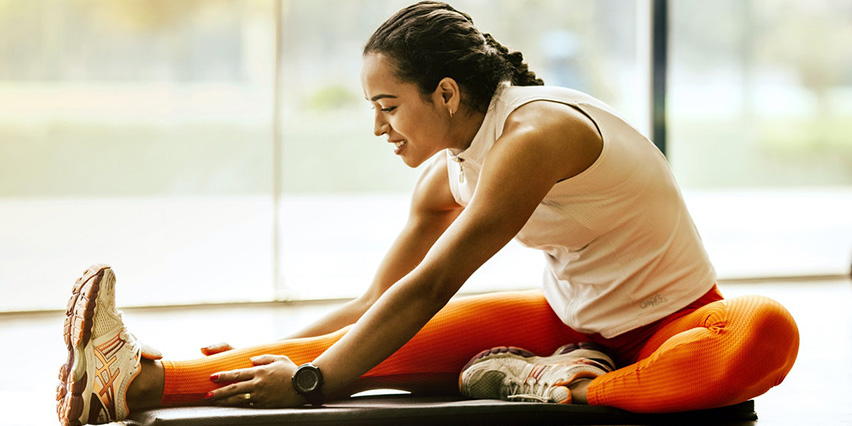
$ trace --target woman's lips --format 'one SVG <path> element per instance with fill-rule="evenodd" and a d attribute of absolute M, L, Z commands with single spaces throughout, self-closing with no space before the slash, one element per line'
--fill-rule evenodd
<path fill-rule="evenodd" d="M 388 141 L 393 144 L 394 144 L 395 149 L 394 150 L 395 154 L 399 155 L 406 144 L 408 142 L 405 140 L 401 140 L 399 141 Z"/>

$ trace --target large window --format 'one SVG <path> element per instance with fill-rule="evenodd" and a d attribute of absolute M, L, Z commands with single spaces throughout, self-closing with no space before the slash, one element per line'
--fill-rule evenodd
<path fill-rule="evenodd" d="M 0 284 L 5 291 L 0 310 L 53 309 L 63 306 L 71 280 L 91 262 L 113 263 L 121 282 L 121 305 L 168 304 L 353 296 L 362 291 L 407 215 L 409 192 L 419 171 L 406 168 L 372 132 L 372 118 L 360 87 L 361 48 L 371 32 L 386 18 L 409 2 L 388 0 L 174 1 L 38 0 L 0 2 Z M 646 102 L 640 84 L 644 67 L 637 58 L 635 5 L 614 1 L 467 1 L 454 3 L 507 46 L 524 52 L 531 66 L 546 81 L 595 93 L 641 124 Z M 473 278 L 467 290 L 536 286 L 540 277 L 541 255 L 511 245 Z M 521 22 L 536 23 L 535 32 Z"/>
<path fill-rule="evenodd" d="M 170 304 L 350 297 L 361 293 L 407 216 L 411 189 L 420 171 L 407 168 L 372 131 L 372 116 L 359 82 L 362 44 L 381 22 L 411 0 L 181 0 L 116 1 L 104 0 L 0 0 L 0 287 L 4 292 L 0 310 L 55 309 L 63 307 L 73 278 L 92 262 L 113 263 L 120 280 L 120 305 Z M 852 154 L 847 126 L 852 113 L 849 17 L 849 5 L 830 1 L 786 0 L 782 7 L 764 0 L 694 1 L 671 3 L 670 159 L 712 256 L 723 276 L 837 273 L 848 266 L 852 237 L 849 215 Z M 584 90 L 614 106 L 643 132 L 648 130 L 649 0 L 626 2 L 618 0 L 458 0 L 452 4 L 472 15 L 478 26 L 512 49 L 522 51 L 533 70 L 548 83 Z M 472 277 L 463 291 L 534 287 L 540 283 L 542 256 L 512 243 Z"/>
<path fill-rule="evenodd" d="M 827 0 L 696 0 L 671 2 L 669 117 L 669 160 L 690 201 L 690 206 L 720 275 L 727 277 L 848 274 L 852 248 L 852 54 L 852 3 Z"/>

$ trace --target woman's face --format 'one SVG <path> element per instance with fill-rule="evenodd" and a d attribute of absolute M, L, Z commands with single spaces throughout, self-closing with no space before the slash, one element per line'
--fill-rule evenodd
<path fill-rule="evenodd" d="M 441 105 L 441 96 L 437 91 L 426 98 L 422 95 L 416 84 L 401 81 L 395 76 L 393 62 L 381 53 L 372 53 L 365 56 L 362 69 L 361 80 L 366 99 L 371 102 L 375 110 L 374 133 L 377 136 L 385 135 L 396 155 L 400 156 L 408 167 L 417 167 L 441 150 L 453 146 L 449 133 L 449 113 L 446 107 Z"/>

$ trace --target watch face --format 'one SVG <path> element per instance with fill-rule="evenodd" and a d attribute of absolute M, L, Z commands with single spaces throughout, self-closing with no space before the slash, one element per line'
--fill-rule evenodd
<path fill-rule="evenodd" d="M 295 378 L 296 385 L 298 390 L 302 392 L 311 392 L 318 386 L 319 382 L 319 376 L 317 372 L 311 369 L 303 369 L 298 372 Z"/>

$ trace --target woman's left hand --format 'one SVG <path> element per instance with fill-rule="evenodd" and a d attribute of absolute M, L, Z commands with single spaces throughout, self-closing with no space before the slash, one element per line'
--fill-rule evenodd
<path fill-rule="evenodd" d="M 217 405 L 268 408 L 298 407 L 305 404 L 304 398 L 295 391 L 292 385 L 291 378 L 297 367 L 288 357 L 277 355 L 264 355 L 251 358 L 254 367 L 216 373 L 210 376 L 210 380 L 218 384 L 226 385 L 207 394 L 204 400 L 213 402 Z"/>

